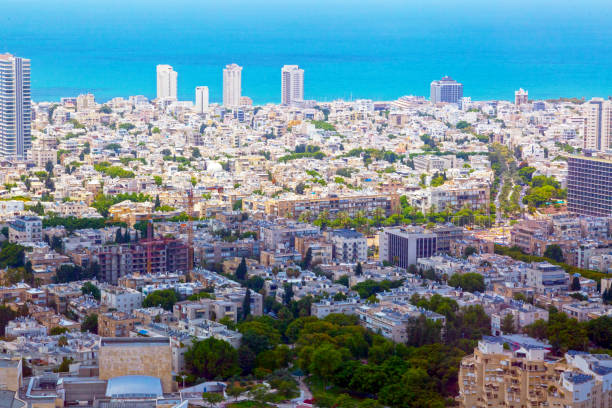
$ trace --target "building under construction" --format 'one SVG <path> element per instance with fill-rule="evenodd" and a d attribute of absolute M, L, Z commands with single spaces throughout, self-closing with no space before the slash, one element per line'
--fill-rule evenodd
<path fill-rule="evenodd" d="M 89 251 L 89 262 L 98 262 L 100 269 L 98 280 L 115 284 L 120 277 L 130 274 L 145 274 L 149 273 L 158 274 L 163 274 L 171 272 L 180 272 L 187 273 L 189 266 L 189 247 L 183 240 L 169 238 L 159 238 L 155 239 L 143 239 L 136 243 L 105 246 Z M 150 257 L 150 265 L 148 266 L 148 257 Z"/>

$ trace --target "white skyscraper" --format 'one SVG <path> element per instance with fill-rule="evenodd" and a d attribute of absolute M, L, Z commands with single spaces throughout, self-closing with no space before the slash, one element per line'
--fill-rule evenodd
<path fill-rule="evenodd" d="M 177 99 L 177 72 L 173 70 L 173 67 L 169 65 L 157 65 L 157 99 Z"/>
<path fill-rule="evenodd" d="M 208 109 L 209 103 L 209 90 L 207 86 L 199 86 L 195 88 L 196 102 L 196 111 L 199 113 L 204 113 Z"/>
<path fill-rule="evenodd" d="M 584 149 L 605 151 L 612 148 L 612 101 L 601 98 L 593 98 L 584 105 L 586 118 L 584 133 Z"/>
<path fill-rule="evenodd" d="M 24 159 L 31 146 L 31 106 L 30 83 L 30 60 L 14 56 L 10 54 L 1 54 L 0 59 L 0 157 Z"/>
<path fill-rule="evenodd" d="M 234 64 L 227 65 L 223 71 L 223 105 L 227 107 L 235 107 L 240 106 L 241 92 L 241 75 L 242 67 L 234 63 Z"/>
<path fill-rule="evenodd" d="M 281 71 L 282 82 L 281 85 L 281 103 L 284 105 L 290 105 L 295 102 L 300 102 L 304 100 L 304 88 L 303 84 L 304 78 L 304 70 L 299 68 L 297 65 L 284 65 Z"/>

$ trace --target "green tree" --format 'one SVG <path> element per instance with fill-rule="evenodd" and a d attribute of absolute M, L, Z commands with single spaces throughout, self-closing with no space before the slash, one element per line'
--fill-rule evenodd
<path fill-rule="evenodd" d="M 355 276 L 361 276 L 363 273 L 363 268 L 361 262 L 358 262 L 355 268 L 354 272 Z"/>
<path fill-rule="evenodd" d="M 231 397 L 234 398 L 234 401 L 237 401 L 238 397 L 246 392 L 246 389 L 242 387 L 231 384 L 226 389 L 226 394 Z"/>
<path fill-rule="evenodd" d="M 574 291 L 580 291 L 581 289 L 580 279 L 578 276 L 574 276 L 572 280 L 571 286 L 571 290 Z"/>
<path fill-rule="evenodd" d="M 215 407 L 224 400 L 224 399 L 223 395 L 217 393 L 209 392 L 206 392 L 202 393 L 202 398 L 205 403 L 207 407 L 213 408 Z"/>
<path fill-rule="evenodd" d="M 5 334 L 5 329 L 9 321 L 13 321 L 16 317 L 16 313 L 8 306 L 4 305 L 0 305 L 0 333 L 3 337 Z"/>
<path fill-rule="evenodd" d="M 69 330 L 68 329 L 64 327 L 56 326 L 51 329 L 49 333 L 51 336 L 60 335 L 65 333 Z"/>
<path fill-rule="evenodd" d="M 152 292 L 146 296 L 142 303 L 142 307 L 146 308 L 151 307 L 161 307 L 165 310 L 171 311 L 174 305 L 178 300 L 176 292 L 172 289 L 165 289 Z"/>
<path fill-rule="evenodd" d="M 421 314 L 419 317 L 410 319 L 407 325 L 407 344 L 418 347 L 428 344 L 436 343 L 441 341 L 442 323 L 441 321 L 435 321 L 426 317 L 425 314 Z"/>
<path fill-rule="evenodd" d="M 342 355 L 335 347 L 328 343 L 325 343 L 318 347 L 313 351 L 309 368 L 309 371 L 323 379 L 326 383 L 332 379 L 334 374 L 341 366 L 343 359 Z"/>
<path fill-rule="evenodd" d="M 230 344 L 225 341 L 213 338 L 209 338 L 202 341 L 197 341 L 185 352 L 185 362 L 190 372 L 198 376 L 211 380 L 217 378 L 221 378 L 225 379 L 231 377 L 240 373 L 240 367 L 238 361 L 238 352 Z"/>
<path fill-rule="evenodd" d="M 301 267 L 306 270 L 306 269 L 310 268 L 310 267 L 312 260 L 312 249 L 309 247 L 301 263 Z"/>
<path fill-rule="evenodd" d="M 484 282 L 484 278 L 481 274 L 477 273 L 468 273 L 462 274 L 456 273 L 449 279 L 448 284 L 456 288 L 461 288 L 466 291 L 471 292 L 484 292 L 486 287 Z"/>
<path fill-rule="evenodd" d="M 511 313 L 507 313 L 502 320 L 500 330 L 505 334 L 512 334 L 516 333 L 516 329 L 513 315 Z"/>
<path fill-rule="evenodd" d="M 251 304 L 250 306 L 251 300 L 250 289 L 247 288 L 242 307 L 243 317 L 242 315 L 243 320 L 247 318 L 251 313 Z"/>
<path fill-rule="evenodd" d="M 242 281 L 246 280 L 248 269 L 247 271 L 247 266 L 245 258 L 243 257 L 235 272 L 235 276 L 237 280 Z"/>
<path fill-rule="evenodd" d="M 472 255 L 477 253 L 478 252 L 476 248 L 472 246 L 467 246 L 464 250 L 463 255 L 466 259 L 467 258 Z"/>
<path fill-rule="evenodd" d="M 83 321 L 81 325 L 81 331 L 84 332 L 90 332 L 96 334 L 98 333 L 98 315 L 96 314 L 89 314 Z"/>
<path fill-rule="evenodd" d="M 563 252 L 560 246 L 556 244 L 550 244 L 552 245 L 547 245 L 546 249 L 543 255 L 548 258 L 552 259 L 558 262 L 564 262 L 564 259 Z"/>
<path fill-rule="evenodd" d="M 101 292 L 99 288 L 97 286 L 90 282 L 86 282 L 81 288 L 81 292 L 84 294 L 89 294 L 95 298 L 96 300 L 100 300 L 101 296 Z"/>

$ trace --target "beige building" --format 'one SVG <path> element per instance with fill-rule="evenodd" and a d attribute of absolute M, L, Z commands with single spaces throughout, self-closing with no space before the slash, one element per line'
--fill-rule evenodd
<path fill-rule="evenodd" d="M 139 320 L 124 312 L 112 312 L 98 315 L 98 334 L 103 337 L 128 337 L 130 332 L 134 329 L 134 324 L 140 321 Z"/>
<path fill-rule="evenodd" d="M 514 408 L 554 407 L 563 408 L 608 408 L 612 406 L 612 393 L 610 387 L 610 379 L 612 375 L 612 358 L 606 355 L 594 355 L 578 352 L 569 352 L 562 358 L 554 360 L 547 356 L 549 345 L 525 336 L 513 335 L 514 336 L 484 337 L 479 343 L 473 354 L 462 359 L 459 376 L 459 400 L 461 408 L 483 408 L 487 407 Z"/>
<path fill-rule="evenodd" d="M 286 199 L 282 200 L 274 199 L 270 200 L 265 203 L 265 214 L 274 215 L 279 217 L 298 218 L 304 212 L 308 211 L 311 217 L 315 218 L 320 214 L 324 212 L 328 213 L 331 219 L 335 218 L 339 212 L 346 212 L 350 217 L 354 217 L 360 211 L 367 215 L 373 214 L 375 210 L 380 209 L 384 212 L 385 216 L 389 216 L 398 212 L 400 206 L 398 194 L 382 194 L 380 195 L 344 196 L 340 196 L 317 198 L 304 198 L 300 196 L 293 199 Z"/>
<path fill-rule="evenodd" d="M 14 359 L 8 359 L 0 359 L 0 389 L 12 391 L 18 391 L 22 384 L 23 379 L 22 376 L 22 361 L 20 358 Z"/>
<path fill-rule="evenodd" d="M 140 375 L 156 377 L 161 380 L 164 393 L 172 392 L 177 389 L 172 377 L 172 356 L 170 342 L 167 337 L 155 337 L 147 338 L 143 337 L 131 338 L 104 338 L 100 338 L 100 346 L 98 355 L 99 363 L 99 378 L 104 380 L 127 375 Z"/>
<path fill-rule="evenodd" d="M 592 150 L 604 151 L 612 147 L 612 101 L 601 98 L 594 98 L 584 104 L 586 119 L 584 134 L 584 144 L 582 148 Z"/>

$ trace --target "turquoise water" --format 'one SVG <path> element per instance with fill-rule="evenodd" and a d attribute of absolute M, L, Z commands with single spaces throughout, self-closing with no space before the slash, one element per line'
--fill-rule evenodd
<path fill-rule="evenodd" d="M 612 96 L 612 0 L 486 0 L 310 0 L 267 0 L 0 0 L 0 52 L 9 52 L 32 59 L 32 92 L 35 100 L 55 100 L 87 91 L 93 92 L 99 101 L 114 97 L 140 94 L 155 97 L 155 64 L 171 64 L 178 72 L 180 99 L 193 99 L 194 87 L 208 84 L 212 101 L 220 101 L 222 93 L 222 67 L 233 61 L 243 66 L 243 94 L 252 97 L 256 103 L 280 102 L 280 67 L 285 64 L 298 64 L 305 69 L 305 96 L 309 99 L 362 98 L 389 99 L 408 94 L 428 95 L 430 81 L 448 74 L 465 84 L 464 94 L 475 99 L 512 99 L 514 90 L 520 87 L 528 89 L 532 98 Z"/>

